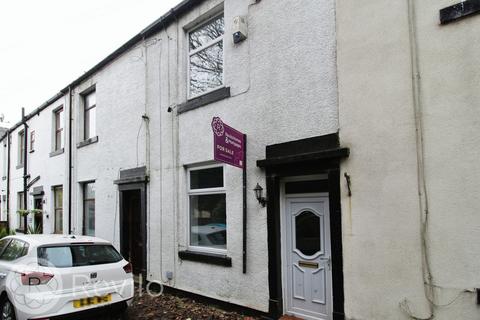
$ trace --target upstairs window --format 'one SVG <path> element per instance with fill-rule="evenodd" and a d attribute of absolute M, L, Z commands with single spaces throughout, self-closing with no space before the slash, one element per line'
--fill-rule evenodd
<path fill-rule="evenodd" d="M 64 118 L 64 112 L 63 106 L 55 111 L 54 112 L 54 151 L 62 150 L 61 149 L 65 147 L 64 146 L 63 130 Z"/>
<path fill-rule="evenodd" d="M 207 93 L 223 86 L 224 82 L 223 70 L 224 58 L 224 46 L 223 42 L 224 34 L 224 17 L 223 14 L 216 17 L 190 32 L 188 36 L 189 40 L 189 98 L 193 98 L 200 95 Z"/>
<path fill-rule="evenodd" d="M 213 166 L 215 167 L 197 168 L 193 168 L 189 170 L 189 217 L 190 241 L 189 245 L 191 249 L 202 251 L 225 251 L 227 242 L 226 201 L 226 193 L 224 185 L 224 175 L 223 166 Z"/>
<path fill-rule="evenodd" d="M 24 165 L 24 161 L 25 143 L 25 132 L 22 130 L 18 135 L 18 166 L 20 167 Z"/>
<path fill-rule="evenodd" d="M 35 149 L 35 131 L 31 131 L 30 134 L 30 152 L 33 152 Z"/>
<path fill-rule="evenodd" d="M 84 140 L 96 137 L 96 92 L 94 91 L 89 93 L 84 96 Z"/>
<path fill-rule="evenodd" d="M 3 146 L 3 166 L 2 177 L 6 178 L 7 174 L 7 146 L 5 143 Z"/>

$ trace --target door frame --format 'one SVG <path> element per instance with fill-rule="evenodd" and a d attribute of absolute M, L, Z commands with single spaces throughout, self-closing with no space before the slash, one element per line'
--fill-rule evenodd
<path fill-rule="evenodd" d="M 306 176 L 312 177 L 324 174 L 328 176 L 328 185 L 324 186 L 324 192 L 328 192 L 329 200 L 330 224 L 331 252 L 333 308 L 332 309 L 332 320 L 344 320 L 344 288 L 343 265 L 342 222 L 340 199 L 340 173 L 338 160 L 320 162 L 306 163 L 301 166 L 295 166 L 289 165 L 266 168 L 267 204 L 267 230 L 269 261 L 268 267 L 269 273 L 269 313 L 272 318 L 280 318 L 284 313 L 284 287 L 285 283 L 282 276 L 282 269 L 284 260 L 282 256 L 282 242 L 281 237 L 282 233 L 281 222 L 281 181 L 289 179 L 300 179 Z"/>
<path fill-rule="evenodd" d="M 288 279 L 287 248 L 288 248 L 287 244 L 288 238 L 287 239 L 286 206 L 287 198 L 327 198 L 327 201 L 330 201 L 329 196 L 329 192 L 305 193 L 286 195 L 285 188 L 286 183 L 291 182 L 321 180 L 328 181 L 328 174 L 317 174 L 315 175 L 310 175 L 287 177 L 280 180 L 280 201 L 279 205 L 280 213 L 280 233 L 281 237 L 280 241 L 281 249 L 281 262 L 282 260 L 281 268 L 282 290 L 283 313 L 287 312 L 288 308 L 288 296 L 287 283 Z M 329 273 L 330 277 L 330 289 L 327 293 L 329 299 L 327 308 L 329 319 L 333 318 L 332 311 L 333 313 L 333 266 L 330 261 L 331 268 Z M 332 259 L 332 250 L 330 247 L 330 259 Z M 330 215 L 330 205 L 326 214 Z M 331 247 L 331 233 L 329 232 L 330 237 L 329 241 Z M 328 226 L 330 232 L 330 223 Z"/>
<path fill-rule="evenodd" d="M 37 228 L 36 221 L 35 219 L 37 215 L 41 215 L 42 234 L 44 234 L 45 224 L 43 210 L 45 209 L 44 206 L 44 194 L 36 194 L 38 195 L 33 195 L 33 209 L 37 209 L 36 206 L 36 202 L 39 200 L 42 208 L 42 212 L 38 214 L 34 214 L 32 215 L 33 229 L 36 230 Z"/>
<path fill-rule="evenodd" d="M 119 222 L 120 244 L 120 250 L 123 255 L 125 240 L 125 235 L 122 229 L 125 217 L 123 202 L 123 192 L 128 191 L 139 190 L 140 194 L 141 212 L 140 221 L 142 232 L 141 231 L 143 246 L 142 259 L 144 263 L 144 267 L 141 273 L 143 278 L 146 279 L 147 272 L 148 268 L 147 251 L 147 241 L 148 237 L 147 232 L 147 206 L 146 183 L 131 183 L 125 184 L 118 185 L 119 199 Z"/>
<path fill-rule="evenodd" d="M 350 148 L 341 146 L 338 132 L 269 145 L 265 146 L 265 158 L 256 160 L 257 167 L 265 170 L 267 201 L 266 207 L 268 256 L 269 316 L 275 319 L 283 316 L 282 270 L 280 212 L 280 182 L 282 178 L 308 175 L 323 174 L 328 174 L 328 183 L 322 187 L 320 191 L 328 192 L 329 196 L 330 217 L 332 281 L 333 301 L 333 320 L 344 320 L 344 286 L 343 263 L 342 228 L 340 163 L 350 156 Z"/>

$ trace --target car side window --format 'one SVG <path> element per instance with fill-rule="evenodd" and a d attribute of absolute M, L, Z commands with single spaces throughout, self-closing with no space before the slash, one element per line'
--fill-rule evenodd
<path fill-rule="evenodd" d="M 28 244 L 23 241 L 18 240 L 16 239 L 12 239 L 12 240 L 5 249 L 2 253 L 0 257 L 0 260 L 11 261 L 12 261 L 21 257 L 27 254 L 28 250 Z"/>
<path fill-rule="evenodd" d="M 0 241 L 0 254 L 2 253 L 7 246 L 11 240 L 12 239 L 3 239 L 1 240 Z"/>

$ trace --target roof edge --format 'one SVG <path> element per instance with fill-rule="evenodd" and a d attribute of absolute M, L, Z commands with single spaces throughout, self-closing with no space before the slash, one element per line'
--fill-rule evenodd
<path fill-rule="evenodd" d="M 54 102 L 64 95 L 69 92 L 69 89 L 78 85 L 117 58 L 145 38 L 149 37 L 167 27 L 174 22 L 181 16 L 196 6 L 204 2 L 206 0 L 184 0 L 176 6 L 149 25 L 121 46 L 82 75 L 76 79 L 56 94 L 26 116 L 26 122 L 34 116 L 38 114 Z M 23 121 L 20 121 L 11 127 L 0 139 L 2 142 L 8 134 L 22 125 Z"/>

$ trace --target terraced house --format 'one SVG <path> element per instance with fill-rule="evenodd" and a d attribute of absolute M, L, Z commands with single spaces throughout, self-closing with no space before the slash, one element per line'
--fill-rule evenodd
<path fill-rule="evenodd" d="M 473 254 L 479 250 L 478 189 L 480 185 L 478 111 L 479 42 L 475 31 L 480 23 L 473 0 L 459 5 L 453 0 L 398 1 L 270 0 L 185 0 L 16 124 L 1 138 L 2 218 L 19 233 L 28 227 L 46 233 L 82 234 L 99 236 L 112 241 L 133 264 L 135 273 L 170 287 L 249 308 L 276 318 L 286 314 L 308 319 L 478 319 L 480 260 Z M 212 119 L 232 127 L 246 135 L 245 156 L 239 168 L 215 160 Z"/>

